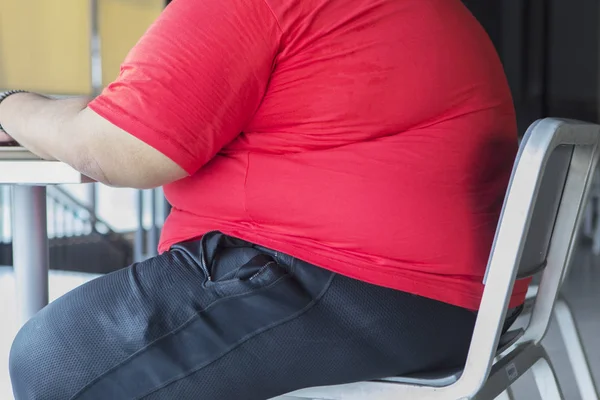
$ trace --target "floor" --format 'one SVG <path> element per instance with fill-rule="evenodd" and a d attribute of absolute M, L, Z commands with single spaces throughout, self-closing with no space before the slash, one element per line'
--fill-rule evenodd
<path fill-rule="evenodd" d="M 598 305 L 600 301 L 600 258 L 594 257 L 587 248 L 583 248 L 576 256 L 571 273 L 565 284 L 564 295 L 574 310 L 575 318 L 580 329 L 589 360 L 591 364 L 596 382 L 600 382 L 600 309 Z M 7 361 L 11 342 L 17 330 L 14 278 L 10 268 L 0 266 L 0 359 L 5 361 L 0 362 L 0 400 L 13 400 L 8 373 Z M 570 369 L 564 347 L 554 322 L 544 342 L 556 369 L 566 400 L 580 400 L 573 374 Z M 52 271 L 50 277 L 50 298 L 54 299 L 75 287 L 95 277 L 90 275 Z M 534 386 L 532 376 L 526 375 L 515 384 L 515 395 L 517 400 L 536 400 L 541 399 Z"/>

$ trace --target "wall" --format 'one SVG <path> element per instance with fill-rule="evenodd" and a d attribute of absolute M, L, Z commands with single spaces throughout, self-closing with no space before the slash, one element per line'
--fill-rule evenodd
<path fill-rule="evenodd" d="M 164 0 L 99 0 L 99 29 L 101 36 L 102 76 L 102 80 L 105 85 L 109 83 L 117 77 L 120 65 L 129 51 L 158 16 L 164 7 Z"/>
<path fill-rule="evenodd" d="M 87 2 L 79 0 L 0 0 L 0 88 L 18 88 L 55 93 L 88 93 L 91 89 L 90 79 L 89 42 L 90 21 Z"/>
<path fill-rule="evenodd" d="M 464 2 L 487 30 L 501 57 L 513 95 L 521 133 L 536 119 L 548 116 L 579 119 L 600 123 L 600 65 L 599 61 L 600 43 L 600 2 L 596 0 L 510 0 L 496 1 L 464 0 Z"/>
<path fill-rule="evenodd" d="M 600 2 L 596 0 L 551 0 L 551 23 L 552 27 L 549 39 L 551 52 L 549 59 L 549 111 L 551 115 L 599 122 L 599 98 L 600 84 L 599 79 L 600 67 L 599 63 L 600 37 Z"/>

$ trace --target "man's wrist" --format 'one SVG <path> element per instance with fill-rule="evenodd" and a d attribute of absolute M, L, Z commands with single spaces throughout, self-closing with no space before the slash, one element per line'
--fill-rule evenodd
<path fill-rule="evenodd" d="M 27 91 L 23 90 L 8 90 L 10 91 L 0 92 L 0 104 L 1 106 L 2 102 L 12 95 L 19 93 L 27 93 Z M 2 121 L 0 121 L 0 132 L 6 132 L 3 127 L 2 125 Z"/>

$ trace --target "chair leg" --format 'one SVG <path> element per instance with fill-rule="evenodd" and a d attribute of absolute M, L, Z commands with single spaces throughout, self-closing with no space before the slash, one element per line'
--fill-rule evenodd
<path fill-rule="evenodd" d="M 583 235 L 587 238 L 593 238 L 594 232 L 594 225 L 593 221 L 594 215 L 594 199 L 590 199 L 590 200 L 585 209 L 584 215 L 582 223 L 582 231 Z"/>
<path fill-rule="evenodd" d="M 532 368 L 536 384 L 540 393 L 542 399 L 547 400 L 564 400 L 563 394 L 556 377 L 555 372 L 547 356 L 544 356 L 535 363 Z"/>
<path fill-rule="evenodd" d="M 600 224 L 596 224 L 596 226 L 594 229 L 593 240 L 592 249 L 592 253 L 595 255 L 600 255 Z"/>
<path fill-rule="evenodd" d="M 590 226 L 592 229 L 592 234 L 591 236 L 593 241 L 592 248 L 592 252 L 596 255 L 600 255 L 600 221 L 598 220 L 599 212 L 598 206 L 599 200 L 595 196 L 591 202 L 591 211 L 592 209 L 590 220 L 591 218 Z M 596 217 L 596 221 L 594 221 L 594 217 Z"/>
<path fill-rule="evenodd" d="M 585 353 L 579 333 L 570 308 L 564 299 L 559 298 L 555 305 L 554 312 L 567 352 L 576 380 L 577 384 L 582 400 L 598 400 L 599 396 L 592 376 L 588 360 Z"/>
<path fill-rule="evenodd" d="M 515 399 L 514 396 L 512 389 L 512 388 L 509 387 L 509 388 L 498 396 L 495 400 L 513 400 Z"/>

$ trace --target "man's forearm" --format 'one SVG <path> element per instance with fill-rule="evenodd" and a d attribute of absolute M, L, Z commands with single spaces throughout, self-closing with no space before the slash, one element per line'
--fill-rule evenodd
<path fill-rule="evenodd" d="M 82 173 L 98 181 L 109 185 L 139 188 L 151 188 L 183 178 L 187 175 L 183 169 L 155 149 L 104 119 L 87 107 L 89 99 L 81 98 L 73 98 L 56 100 L 29 93 L 17 93 L 10 96 L 0 103 L 0 124 L 13 139 L 40 157 L 51 160 L 58 160 L 70 165 Z"/>
<path fill-rule="evenodd" d="M 59 160 L 75 166 L 81 162 L 80 158 L 86 146 L 85 137 L 79 136 L 73 131 L 78 113 L 85 108 L 89 100 L 82 98 L 73 98 L 57 100 L 51 99 L 32 93 L 19 93 L 10 96 L 0 104 L 0 123 L 6 132 L 18 142 L 40 157 L 52 160 Z"/>

